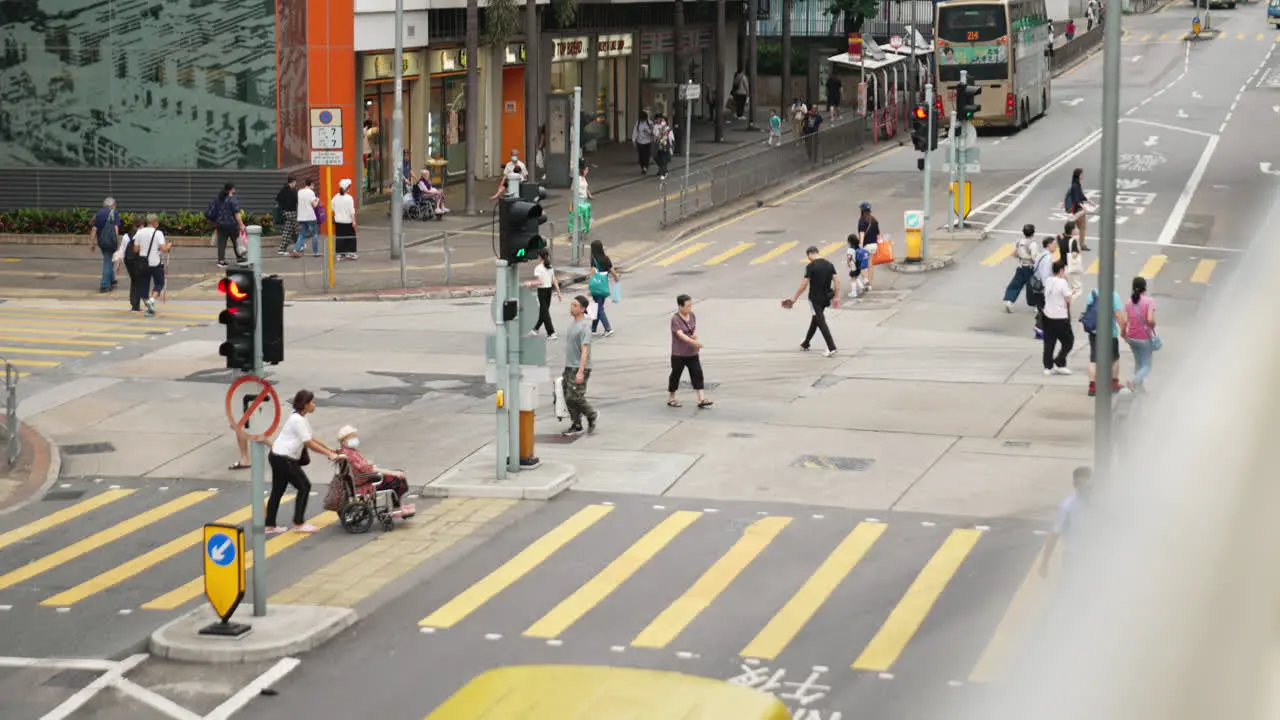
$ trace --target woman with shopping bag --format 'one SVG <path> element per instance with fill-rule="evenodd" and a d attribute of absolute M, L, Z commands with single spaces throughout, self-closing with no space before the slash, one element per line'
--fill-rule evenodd
<path fill-rule="evenodd" d="M 595 240 L 590 243 L 593 273 L 589 281 L 588 289 L 593 301 L 592 305 L 596 311 L 592 319 L 592 333 L 596 332 L 598 325 L 603 324 L 604 331 L 603 336 L 608 337 L 612 335 L 613 331 L 605 310 L 605 300 L 610 298 L 619 279 L 619 275 L 605 252 L 601 241 Z M 611 279 L 615 285 L 611 286 Z"/>
<path fill-rule="evenodd" d="M 881 231 L 877 218 L 872 214 L 870 202 L 861 202 L 860 207 L 860 214 L 857 230 L 861 246 L 869 255 L 871 259 L 871 266 L 867 268 L 863 286 L 864 291 L 871 291 L 874 280 L 874 266 L 892 261 L 892 247 L 886 242 L 884 251 L 880 251 Z"/>

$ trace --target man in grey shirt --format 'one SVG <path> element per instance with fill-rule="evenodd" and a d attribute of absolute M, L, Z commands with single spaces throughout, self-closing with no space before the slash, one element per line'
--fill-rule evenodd
<path fill-rule="evenodd" d="M 587 434 L 595 433 L 598 414 L 586 400 L 587 382 L 590 376 L 590 353 L 592 336 L 590 330 L 590 322 L 586 314 L 591 300 L 579 294 L 570 304 L 571 323 L 565 335 L 566 356 L 563 377 L 565 404 L 571 418 L 571 425 L 565 432 L 566 437 L 583 433 L 582 418 L 587 417 Z"/>

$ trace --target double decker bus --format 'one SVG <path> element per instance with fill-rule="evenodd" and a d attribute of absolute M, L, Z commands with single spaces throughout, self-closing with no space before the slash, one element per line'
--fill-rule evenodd
<path fill-rule="evenodd" d="M 944 123 L 948 122 L 955 98 L 952 86 L 959 82 L 961 71 L 967 71 L 968 82 L 981 88 L 978 101 L 981 109 L 971 121 L 976 126 L 1023 128 L 1048 111 L 1051 100 L 1052 25 L 1046 13 L 1045 0 L 942 0 L 936 4 L 935 29 L 935 87 Z"/>

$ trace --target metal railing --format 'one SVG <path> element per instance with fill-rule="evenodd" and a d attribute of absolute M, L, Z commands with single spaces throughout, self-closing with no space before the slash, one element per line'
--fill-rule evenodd
<path fill-rule="evenodd" d="M 0 436 L 5 440 L 5 451 L 6 467 L 12 469 L 17 462 L 21 449 L 21 443 L 17 413 L 17 387 L 19 376 L 17 369 L 5 358 L 4 363 L 4 381 L 5 411 L 3 419 L 3 432 Z"/>
<path fill-rule="evenodd" d="M 713 165 L 704 164 L 691 170 L 686 180 L 682 158 L 673 158 L 668 179 L 659 183 L 660 224 L 664 227 L 683 221 L 717 207 L 732 203 L 796 175 L 819 168 L 845 158 L 860 150 L 870 142 L 871 133 L 869 116 L 835 124 L 811 136 L 785 139 L 779 146 L 762 146 L 760 152 Z"/>

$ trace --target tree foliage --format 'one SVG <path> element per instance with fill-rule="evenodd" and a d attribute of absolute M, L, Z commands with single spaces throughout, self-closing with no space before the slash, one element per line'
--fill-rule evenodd
<path fill-rule="evenodd" d="M 503 46 L 514 36 L 521 32 L 523 25 L 521 14 L 523 10 L 523 3 L 518 0 L 489 0 L 485 9 L 485 32 L 490 42 L 499 46 Z"/>
<path fill-rule="evenodd" d="M 576 19 L 578 7 L 578 0 L 552 0 L 552 8 L 555 15 L 557 26 L 561 28 L 568 28 L 573 26 Z"/>
<path fill-rule="evenodd" d="M 843 14 L 846 32 L 859 32 L 866 18 L 875 16 L 878 10 L 879 0 L 829 0 L 825 12 L 832 18 L 834 35 L 834 25 L 837 18 Z"/>

